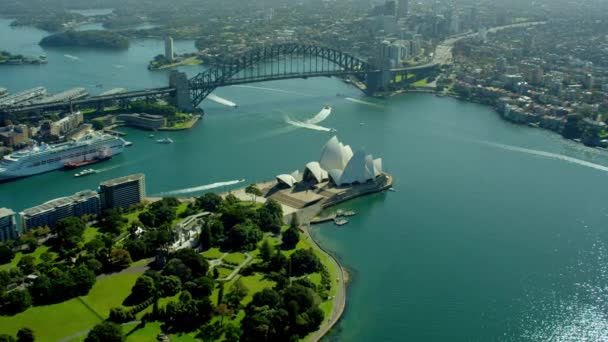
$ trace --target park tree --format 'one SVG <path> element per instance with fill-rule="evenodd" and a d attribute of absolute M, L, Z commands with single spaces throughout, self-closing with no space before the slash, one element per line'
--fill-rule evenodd
<path fill-rule="evenodd" d="M 129 239 L 124 243 L 124 247 L 128 250 L 131 257 L 134 261 L 140 260 L 149 256 L 150 254 L 149 245 L 142 239 L 134 238 L 136 239 Z"/>
<path fill-rule="evenodd" d="M 173 275 L 178 277 L 183 282 L 189 281 L 192 277 L 192 272 L 190 268 L 186 265 L 184 263 L 181 259 L 175 258 L 171 258 L 167 263 L 163 269 L 163 275 Z"/>
<path fill-rule="evenodd" d="M 79 243 L 83 242 L 83 234 L 86 228 L 85 222 L 81 219 L 77 217 L 68 217 L 58 221 L 55 227 L 55 231 L 59 248 L 63 250 L 68 250 L 77 247 Z"/>
<path fill-rule="evenodd" d="M 132 262 L 131 256 L 127 250 L 123 249 L 115 249 L 111 251 L 107 266 L 108 270 L 113 272 L 122 270 L 129 267 Z"/>
<path fill-rule="evenodd" d="M 36 268 L 36 259 L 34 256 L 30 255 L 24 255 L 19 261 L 17 265 L 18 268 L 25 274 L 31 274 L 35 272 Z"/>
<path fill-rule="evenodd" d="M 223 200 L 220 196 L 214 193 L 207 193 L 202 196 L 196 198 L 195 204 L 198 208 L 208 212 L 217 212 Z"/>
<path fill-rule="evenodd" d="M 141 275 L 136 281 L 136 282 L 132 288 L 131 293 L 127 299 L 125 300 L 125 304 L 130 305 L 134 305 L 139 304 L 155 296 L 157 289 L 154 279 L 147 275 Z"/>
<path fill-rule="evenodd" d="M 296 276 L 317 272 L 322 270 L 322 264 L 320 260 L 317 256 L 312 249 L 298 249 L 291 255 L 290 260 L 292 274 Z"/>
<path fill-rule="evenodd" d="M 3 295 L 0 301 L 0 313 L 9 315 L 13 315 L 24 311 L 32 305 L 32 298 L 27 290 L 21 290 L 17 289 L 6 293 Z"/>
<path fill-rule="evenodd" d="M 101 323 L 97 325 L 90 331 L 85 340 L 85 342 L 123 342 L 125 339 L 120 326 L 115 323 L 106 321 Z"/>
<path fill-rule="evenodd" d="M 115 235 L 119 235 L 124 227 L 128 221 L 126 217 L 123 215 L 119 209 L 106 209 L 100 216 L 100 220 L 99 224 L 100 231 L 104 233 L 109 233 Z"/>
<path fill-rule="evenodd" d="M 5 334 L 0 334 L 0 342 L 16 342 L 15 338 L 13 336 Z"/>
<path fill-rule="evenodd" d="M 264 263 L 268 263 L 272 257 L 272 256 L 274 252 L 273 248 L 267 239 L 265 239 L 259 247 L 260 255 L 261 258 Z"/>
<path fill-rule="evenodd" d="M 268 199 L 264 204 L 258 211 L 258 223 L 261 229 L 266 232 L 271 232 L 275 234 L 279 234 L 281 230 L 283 223 L 283 213 L 281 205 L 273 199 Z"/>
<path fill-rule="evenodd" d="M 291 227 L 282 233 L 282 248 L 286 250 L 289 250 L 294 249 L 299 241 L 300 235 L 299 231 L 296 227 L 295 229 Z"/>
<path fill-rule="evenodd" d="M 201 232 L 199 236 L 200 248 L 201 246 L 202 251 L 206 251 L 210 249 L 212 247 L 213 243 L 213 238 L 210 227 L 209 226 L 205 224 L 202 228 Z"/>
<path fill-rule="evenodd" d="M 215 217 L 211 217 L 205 221 L 205 227 L 208 227 L 210 231 L 212 236 L 213 246 L 216 246 L 219 241 L 224 237 L 224 227 L 223 222 L 219 219 Z"/>
<path fill-rule="evenodd" d="M 11 277 L 9 272 L 4 270 L 0 270 L 0 296 L 4 293 L 7 287 L 11 282 Z"/>
<path fill-rule="evenodd" d="M 201 276 L 193 281 L 186 283 L 185 288 L 192 296 L 195 299 L 201 299 L 209 297 L 212 293 L 214 288 L 214 280 L 206 276 Z"/>
<path fill-rule="evenodd" d="M 14 258 L 15 254 L 11 247 L 4 243 L 0 243 L 0 264 L 5 264 L 10 262 Z"/>
<path fill-rule="evenodd" d="M 230 288 L 230 290 L 225 297 L 226 297 L 226 303 L 232 308 L 240 308 L 240 303 L 247 295 L 249 291 L 247 287 L 242 283 L 241 279 L 237 279 Z"/>
<path fill-rule="evenodd" d="M 172 275 L 168 276 L 161 276 L 157 283 L 156 287 L 158 288 L 161 297 L 169 297 L 174 295 L 178 293 L 181 289 L 182 283 L 179 277 Z"/>
<path fill-rule="evenodd" d="M 25 327 L 18 330 L 17 335 L 17 342 L 34 342 L 35 340 L 35 336 L 33 330 L 27 327 Z"/>
<path fill-rule="evenodd" d="M 250 184 L 250 185 L 246 187 L 245 191 L 246 193 L 251 195 L 254 204 L 255 206 L 256 202 L 257 196 L 261 196 L 263 195 L 261 191 L 257 186 L 256 184 Z"/>
<path fill-rule="evenodd" d="M 237 250 L 246 251 L 250 251 L 255 249 L 258 242 L 262 239 L 263 235 L 257 226 L 251 221 L 247 221 L 236 225 L 229 231 L 228 236 L 227 243 L 230 248 Z"/>
<path fill-rule="evenodd" d="M 115 308 L 111 308 L 110 311 L 109 317 L 109 321 L 120 324 L 125 323 L 130 321 L 134 319 L 133 314 L 132 314 L 127 310 L 123 308 L 119 307 Z"/>
<path fill-rule="evenodd" d="M 228 206 L 232 206 L 240 202 L 240 201 L 234 194 L 230 193 L 225 197 L 224 201 L 227 207 Z"/>
<path fill-rule="evenodd" d="M 72 268 L 67 272 L 68 276 L 71 280 L 72 287 L 69 292 L 73 292 L 71 296 L 82 296 L 87 294 L 96 282 L 96 276 L 94 271 L 90 269 L 84 264 L 81 264 L 77 266 Z"/>
<path fill-rule="evenodd" d="M 206 275 L 209 269 L 209 264 L 205 258 L 201 254 L 197 253 L 192 249 L 188 248 L 184 248 L 177 251 L 173 256 L 173 257 L 181 260 L 191 271 L 192 278 L 197 278 Z"/>

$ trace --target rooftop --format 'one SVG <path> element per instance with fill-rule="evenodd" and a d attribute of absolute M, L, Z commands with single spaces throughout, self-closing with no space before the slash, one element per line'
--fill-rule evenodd
<path fill-rule="evenodd" d="M 12 210 L 7 208 L 0 208 L 0 217 L 12 216 L 16 213 Z"/>
<path fill-rule="evenodd" d="M 110 180 L 100 183 L 100 186 L 106 186 L 106 187 L 119 185 L 120 184 L 128 182 L 135 181 L 142 179 L 145 177 L 143 173 L 137 173 L 139 174 L 135 174 L 122 177 Z"/>
<path fill-rule="evenodd" d="M 47 212 L 56 208 L 77 202 L 85 200 L 98 196 L 97 192 L 90 190 L 85 190 L 75 194 L 71 196 L 64 197 L 51 200 L 40 205 L 31 208 L 25 209 L 22 213 L 21 211 L 21 216 L 34 216 L 42 213 Z"/>

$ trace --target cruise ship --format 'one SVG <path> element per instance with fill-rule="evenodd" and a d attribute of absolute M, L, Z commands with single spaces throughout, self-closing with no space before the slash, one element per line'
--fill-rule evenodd
<path fill-rule="evenodd" d="M 64 143 L 53 145 L 46 145 L 36 146 L 30 149 L 16 152 L 4 157 L 0 162 L 0 181 L 29 176 L 50 171 L 63 168 L 66 163 L 72 163 L 92 159 L 99 155 L 100 151 L 106 151 L 110 153 L 114 156 L 122 152 L 126 142 L 121 138 L 106 134 L 95 132 L 90 132 L 78 139 Z"/>

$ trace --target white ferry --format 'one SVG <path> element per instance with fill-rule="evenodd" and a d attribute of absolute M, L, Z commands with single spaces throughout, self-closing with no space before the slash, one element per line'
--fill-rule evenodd
<path fill-rule="evenodd" d="M 16 152 L 4 157 L 0 162 L 0 181 L 29 176 L 54 170 L 63 168 L 66 163 L 72 163 L 95 158 L 99 153 L 100 150 L 106 150 L 114 156 L 123 152 L 125 146 L 125 142 L 122 138 L 96 132 L 91 132 L 78 139 L 64 143 L 53 145 L 49 145 L 43 144 L 29 149 Z"/>

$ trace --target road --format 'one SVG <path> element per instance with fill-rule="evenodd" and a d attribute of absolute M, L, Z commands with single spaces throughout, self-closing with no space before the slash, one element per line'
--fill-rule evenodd
<path fill-rule="evenodd" d="M 450 64 L 452 61 L 452 49 L 455 43 L 463 39 L 470 38 L 479 34 L 477 33 L 466 33 L 448 39 L 439 44 L 436 48 L 433 60 L 431 64 L 437 64 L 441 65 Z M 495 27 L 488 29 L 487 33 L 495 33 L 503 30 L 512 28 L 534 26 L 538 25 L 545 24 L 545 22 L 526 22 L 524 23 L 512 24 L 508 25 Z"/>

